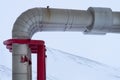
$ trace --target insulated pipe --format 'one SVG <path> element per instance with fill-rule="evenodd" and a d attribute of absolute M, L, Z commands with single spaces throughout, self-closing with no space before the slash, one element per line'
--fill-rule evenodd
<path fill-rule="evenodd" d="M 18 39 L 30 39 L 34 34 L 35 33 L 39 31 L 73 31 L 83 32 L 86 34 L 98 34 L 115 33 L 119 33 L 120 31 L 120 13 L 118 12 L 111 12 L 113 11 L 109 8 L 95 8 L 91 7 L 87 9 L 89 10 L 77 10 L 59 9 L 40 8 L 36 8 L 30 9 L 26 11 L 19 16 L 14 24 L 14 26 L 12 32 L 12 37 Z M 27 56 L 30 60 L 30 51 L 28 45 L 24 44 L 14 44 L 13 47 L 13 73 L 12 71 L 13 76 L 13 80 L 31 80 L 31 67 L 29 64 L 25 63 L 20 63 L 19 59 L 20 59 L 21 56 Z"/>
<path fill-rule="evenodd" d="M 12 69 L 13 67 L 12 72 L 13 70 L 12 75 L 12 80 L 32 80 L 31 69 L 31 65 L 30 65 L 26 62 L 21 62 L 21 58 L 24 58 L 26 56 L 30 58 L 31 56 L 30 49 L 29 51 L 28 45 L 24 44 L 13 44 L 13 52 L 12 57 L 13 55 L 12 60 Z"/>
<path fill-rule="evenodd" d="M 91 25 L 91 24 L 93 20 L 92 15 L 89 11 L 81 10 L 74 10 L 58 9 L 54 9 L 38 8 L 33 8 L 35 9 L 31 9 L 25 12 L 19 17 L 18 18 L 15 23 L 14 25 L 13 32 L 13 37 L 16 38 L 16 37 L 23 38 L 31 38 L 34 33 L 38 31 L 83 31 L 87 28 L 85 27 Z"/>

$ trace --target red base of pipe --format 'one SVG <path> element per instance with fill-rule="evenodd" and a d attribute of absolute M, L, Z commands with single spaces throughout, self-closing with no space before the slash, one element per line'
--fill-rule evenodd
<path fill-rule="evenodd" d="M 46 49 L 45 48 L 44 41 L 40 40 L 36 40 L 24 39 L 10 39 L 5 41 L 4 40 L 4 45 L 6 45 L 6 48 L 9 49 L 10 52 L 12 52 L 12 44 L 16 43 L 19 44 L 25 44 L 29 45 L 29 49 L 30 48 L 32 53 L 37 53 L 37 80 L 46 80 L 46 64 L 44 63 L 46 63 L 45 59 L 46 57 L 45 53 Z M 22 60 L 20 61 L 24 62 L 22 61 L 27 61 L 32 62 L 27 59 L 28 58 L 23 59 L 25 58 L 21 58 Z"/>

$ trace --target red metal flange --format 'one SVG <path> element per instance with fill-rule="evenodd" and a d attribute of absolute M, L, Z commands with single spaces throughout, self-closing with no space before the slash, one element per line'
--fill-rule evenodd
<path fill-rule="evenodd" d="M 7 50 L 8 48 L 11 53 L 12 51 L 12 44 L 16 43 L 17 44 L 28 44 L 30 49 L 31 49 L 31 52 L 34 53 L 38 53 L 38 46 L 44 47 L 46 47 L 44 45 L 44 41 L 40 40 L 36 40 L 24 39 L 9 39 L 3 42 L 3 44 L 6 45 Z M 39 47 L 39 48 L 40 48 L 41 47 Z"/>

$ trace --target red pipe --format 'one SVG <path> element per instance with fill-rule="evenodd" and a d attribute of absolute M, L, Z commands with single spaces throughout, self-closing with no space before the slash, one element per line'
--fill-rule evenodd
<path fill-rule="evenodd" d="M 38 47 L 37 61 L 37 80 L 46 80 L 46 65 L 45 67 L 46 63 L 46 58 L 45 60 L 46 56 L 45 53 L 45 49 L 44 45 Z"/>

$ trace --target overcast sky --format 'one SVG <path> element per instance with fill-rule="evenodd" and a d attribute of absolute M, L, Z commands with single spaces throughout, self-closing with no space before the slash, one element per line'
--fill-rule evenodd
<path fill-rule="evenodd" d="M 33 37 L 33 39 L 40 39 L 45 41 L 46 42 L 46 46 L 49 47 L 62 50 L 68 52 L 94 60 L 119 68 L 120 66 L 120 62 L 119 64 L 120 58 L 120 34 L 109 34 L 102 36 L 104 35 L 85 35 L 80 32 L 76 32 L 72 33 L 68 32 L 64 33 L 66 32 L 57 33 L 59 32 L 44 32 L 40 33 L 36 33 Z M 43 7 L 50 6 L 50 8 L 55 8 L 72 9 L 76 9 L 80 10 L 84 9 L 85 11 L 88 7 L 92 6 L 93 7 L 108 7 L 112 9 L 114 11 L 120 11 L 119 5 L 120 1 L 118 0 L 2 0 L 0 3 L 0 19 L 1 17 L 0 24 L 1 22 L 0 31 L 0 64 L 5 65 L 6 65 L 9 67 L 11 67 L 11 60 L 12 62 L 11 56 L 12 56 L 8 51 L 3 44 L 3 41 L 11 38 L 11 33 L 13 25 L 17 17 L 24 11 L 31 8 L 38 7 Z"/>

